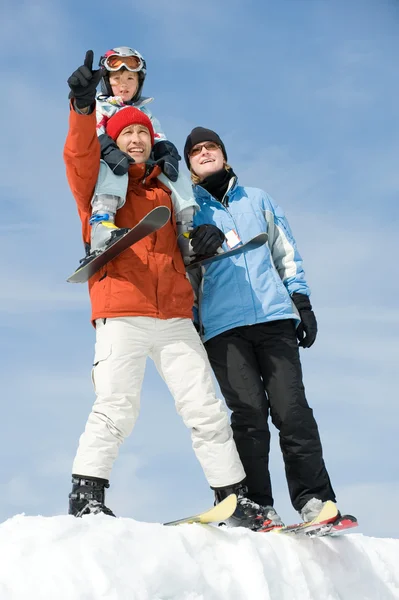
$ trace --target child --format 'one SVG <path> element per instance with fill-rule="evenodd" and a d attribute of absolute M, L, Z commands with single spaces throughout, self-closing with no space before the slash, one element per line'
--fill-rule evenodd
<path fill-rule="evenodd" d="M 181 234 L 192 230 L 193 217 L 198 206 L 193 196 L 191 184 L 188 178 L 178 172 L 178 162 L 180 157 L 175 146 L 167 140 L 157 119 L 153 117 L 147 106 L 154 98 L 141 96 L 146 74 L 146 62 L 139 52 L 127 47 L 119 47 L 108 51 L 102 56 L 99 63 L 103 70 L 103 76 L 101 82 L 101 91 L 96 97 L 97 128 L 102 150 L 102 158 L 98 180 L 92 202 L 92 216 L 90 223 L 92 227 L 90 253 L 98 252 L 118 239 L 118 234 L 123 233 L 114 224 L 117 210 L 123 206 L 125 202 L 128 180 L 127 170 L 132 161 L 128 155 L 119 150 L 115 143 L 105 132 L 106 123 L 115 113 L 127 106 L 134 106 L 146 114 L 151 120 L 155 133 L 155 143 L 153 153 L 153 159 L 163 171 L 159 178 L 171 191 L 176 220 L 179 244 L 185 264 L 189 263 L 193 253 L 189 239 Z"/>

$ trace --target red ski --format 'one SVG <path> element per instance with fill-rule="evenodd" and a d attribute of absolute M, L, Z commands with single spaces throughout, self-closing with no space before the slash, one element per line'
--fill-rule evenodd
<path fill-rule="evenodd" d="M 297 524 L 289 525 L 282 527 L 276 527 L 272 529 L 267 528 L 260 530 L 265 532 L 270 531 L 277 533 L 296 535 L 303 535 L 316 537 L 320 537 L 328 535 L 337 535 L 345 532 L 349 529 L 356 527 L 358 524 L 356 518 L 351 515 L 341 515 L 333 502 L 328 501 L 324 504 L 323 508 L 317 517 L 311 521 Z"/>

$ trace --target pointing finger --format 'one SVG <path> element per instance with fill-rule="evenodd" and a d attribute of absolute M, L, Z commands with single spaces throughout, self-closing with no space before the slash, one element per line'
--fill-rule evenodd
<path fill-rule="evenodd" d="M 92 50 L 88 50 L 86 53 L 85 59 L 84 62 L 84 66 L 91 70 L 93 70 L 92 69 L 94 54 Z"/>

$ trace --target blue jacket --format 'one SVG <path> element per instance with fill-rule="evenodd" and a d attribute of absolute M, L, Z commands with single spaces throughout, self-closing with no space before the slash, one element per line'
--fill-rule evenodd
<path fill-rule="evenodd" d="M 190 278 L 195 294 L 194 319 L 201 327 L 203 342 L 232 328 L 283 319 L 292 319 L 300 321 L 297 311 L 290 297 L 295 292 L 310 296 L 310 292 L 302 266 L 302 259 L 296 247 L 296 243 L 288 223 L 281 208 L 274 203 L 268 194 L 259 189 L 239 186 L 235 176 L 230 180 L 228 189 L 221 203 L 199 185 L 194 186 L 194 196 L 200 207 L 194 218 L 194 226 L 210 223 L 214 224 L 226 234 L 233 229 L 244 244 L 257 234 L 264 232 L 268 233 L 268 242 L 257 249 L 201 267 L 190 273 Z M 223 242 L 223 249 L 228 250 L 227 242 Z"/>

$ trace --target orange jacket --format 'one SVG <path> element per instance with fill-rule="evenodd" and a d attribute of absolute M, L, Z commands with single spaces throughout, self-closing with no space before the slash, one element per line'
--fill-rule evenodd
<path fill-rule="evenodd" d="M 176 228 L 173 218 L 156 233 L 146 237 L 112 260 L 89 280 L 89 288 L 92 310 L 92 322 L 99 318 L 126 316 L 145 316 L 163 319 L 178 318 L 192 318 L 193 294 L 177 244 Z M 100 145 L 97 137 L 95 113 L 88 115 L 80 115 L 71 109 L 68 133 L 64 150 L 64 157 L 69 185 L 75 198 L 82 223 L 83 239 L 85 243 L 90 242 L 90 229 L 91 203 L 99 171 L 100 157 Z M 146 165 L 140 164 L 129 166 L 129 181 L 126 202 L 117 212 L 115 224 L 120 227 L 133 227 L 152 209 L 161 205 L 166 206 L 172 211 L 170 192 L 157 178 L 161 170 L 156 166 L 143 182 Z"/>

